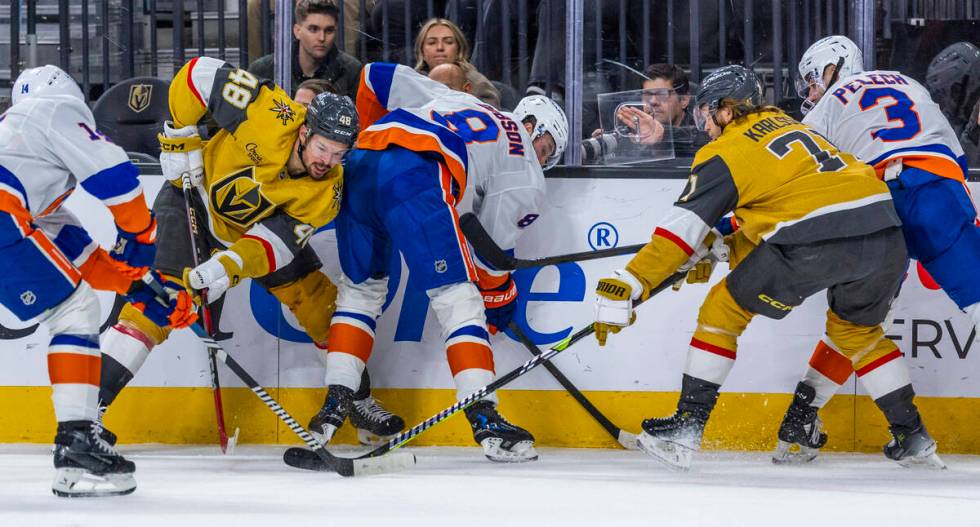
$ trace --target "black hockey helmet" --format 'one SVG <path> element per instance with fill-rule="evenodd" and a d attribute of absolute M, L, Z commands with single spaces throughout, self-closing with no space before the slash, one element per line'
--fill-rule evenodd
<path fill-rule="evenodd" d="M 926 77 L 926 85 L 933 99 L 940 107 L 945 115 L 952 121 L 961 123 L 967 120 L 972 110 L 972 105 L 980 95 L 980 49 L 968 42 L 958 42 L 947 47 L 934 57 L 928 67 Z"/>
<path fill-rule="evenodd" d="M 314 134 L 348 145 L 348 147 L 353 146 L 359 131 L 359 121 L 355 105 L 349 97 L 337 95 L 329 92 L 324 92 L 317 95 L 308 106 L 305 123 L 307 128 L 306 135 L 307 139 Z"/>
<path fill-rule="evenodd" d="M 707 105 L 709 114 L 713 119 L 723 99 L 730 99 L 738 101 L 747 101 L 754 105 L 760 104 L 762 97 L 762 88 L 759 80 L 755 73 L 751 70 L 739 65 L 731 65 L 720 68 L 704 78 L 695 97 L 695 115 L 696 121 L 700 120 L 700 107 Z M 699 129 L 705 129 L 699 125 Z"/>

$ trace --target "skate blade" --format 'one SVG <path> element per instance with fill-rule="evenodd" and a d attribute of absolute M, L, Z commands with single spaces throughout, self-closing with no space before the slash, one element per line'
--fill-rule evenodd
<path fill-rule="evenodd" d="M 926 454 L 922 456 L 905 458 L 896 461 L 899 465 L 905 468 L 916 469 L 924 469 L 945 470 L 948 468 L 941 458 L 936 454 L 934 448 L 931 453 Z"/>
<path fill-rule="evenodd" d="M 481 445 L 488 460 L 498 463 L 522 463 L 538 460 L 538 454 L 534 448 L 532 441 L 521 441 L 513 445 L 510 450 L 505 449 L 501 447 L 502 439 L 498 438 L 487 438 L 482 441 Z"/>
<path fill-rule="evenodd" d="M 358 428 L 357 431 L 359 444 L 366 446 L 377 447 L 388 443 L 393 438 L 397 436 L 397 433 L 395 434 L 384 436 L 375 434 L 368 430 Z"/>
<path fill-rule="evenodd" d="M 798 445 L 798 451 L 791 451 L 794 444 L 780 440 L 773 455 L 772 460 L 773 464 L 782 465 L 804 464 L 813 461 L 819 453 L 819 449 Z"/>
<path fill-rule="evenodd" d="M 132 473 L 98 476 L 79 468 L 59 468 L 56 473 L 52 487 L 52 491 L 56 496 L 69 498 L 86 497 L 101 497 L 125 495 L 132 493 L 136 488 L 136 482 Z"/>
<path fill-rule="evenodd" d="M 641 450 L 638 444 L 637 435 L 624 430 L 620 430 L 617 438 L 617 442 L 624 448 L 628 450 L 634 450 L 632 451 Z"/>
<path fill-rule="evenodd" d="M 694 450 L 685 446 L 656 438 L 644 432 L 637 437 L 638 448 L 648 454 L 671 470 L 678 471 L 688 471 L 691 464 Z"/>

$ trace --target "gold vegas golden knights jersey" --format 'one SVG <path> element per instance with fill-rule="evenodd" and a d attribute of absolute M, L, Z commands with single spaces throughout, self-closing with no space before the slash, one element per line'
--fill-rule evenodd
<path fill-rule="evenodd" d="M 627 269 L 642 281 L 646 293 L 678 269 L 701 245 L 711 229 L 724 215 L 733 211 L 742 237 L 755 246 L 761 243 L 790 245 L 866 235 L 900 224 L 887 186 L 876 178 L 873 169 L 850 154 L 839 151 L 823 137 L 780 111 L 771 110 L 751 114 L 726 126 L 721 136 L 700 149 L 695 157 L 687 185 L 665 220 L 655 230 L 651 240 L 628 264 Z"/>
<path fill-rule="evenodd" d="M 268 81 L 216 59 L 201 57 L 189 61 L 177 74 L 171 83 L 169 94 L 170 111 L 176 128 L 207 123 L 220 129 L 203 147 L 204 176 L 202 196 L 208 205 L 209 226 L 213 235 L 241 257 L 244 276 L 262 276 L 282 268 L 304 247 L 314 231 L 332 221 L 339 211 L 343 181 L 342 169 L 339 165 L 322 180 L 315 180 L 306 175 L 291 178 L 285 170 L 305 117 L 305 108 L 292 100 L 282 89 Z"/>

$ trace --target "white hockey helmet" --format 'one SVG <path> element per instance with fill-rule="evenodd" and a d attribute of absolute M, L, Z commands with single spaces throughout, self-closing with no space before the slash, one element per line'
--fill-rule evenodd
<path fill-rule="evenodd" d="M 84 102 L 84 97 L 78 85 L 71 76 L 58 67 L 51 64 L 24 70 L 14 82 L 11 94 L 11 103 L 16 105 L 19 101 L 36 96 L 66 95 L 75 97 Z"/>
<path fill-rule="evenodd" d="M 863 64 L 863 53 L 854 42 L 845 36 L 839 35 L 833 35 L 819 40 L 809 47 L 803 55 L 798 66 L 799 76 L 796 80 L 796 85 L 798 93 L 803 100 L 801 109 L 805 115 L 815 105 L 815 101 L 808 100 L 810 87 L 815 85 L 825 91 L 830 87 L 825 86 L 823 80 L 823 74 L 826 67 L 830 65 L 837 67 L 835 79 L 843 78 L 864 71 Z"/>
<path fill-rule="evenodd" d="M 562 108 L 554 100 L 542 95 L 532 95 L 524 98 L 520 101 L 513 112 L 520 122 L 530 119 L 534 122 L 531 134 L 531 141 L 549 132 L 556 145 L 554 153 L 550 156 L 543 167 L 543 170 L 548 170 L 557 164 L 568 144 L 568 124 L 566 116 Z"/>

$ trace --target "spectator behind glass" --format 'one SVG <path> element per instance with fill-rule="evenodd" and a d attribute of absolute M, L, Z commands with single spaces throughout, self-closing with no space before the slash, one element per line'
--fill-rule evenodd
<path fill-rule="evenodd" d="M 453 90 L 462 92 L 472 94 L 472 83 L 466 78 L 466 74 L 461 66 L 455 63 L 443 63 L 432 68 L 428 75 L 429 78 L 441 83 Z"/>
<path fill-rule="evenodd" d="M 338 89 L 338 93 L 355 98 L 361 66 L 360 62 L 352 56 L 339 50 L 336 46 L 338 11 L 336 6 L 329 0 L 298 0 L 294 12 L 293 35 L 296 41 L 293 48 L 292 79 L 292 90 L 308 79 L 323 79 L 331 82 Z M 249 71 L 261 78 L 272 79 L 274 74 L 274 58 L 272 53 L 258 59 L 249 66 Z"/>
<path fill-rule="evenodd" d="M 338 93 L 335 87 L 328 81 L 321 79 L 308 79 L 300 84 L 296 89 L 293 99 L 296 102 L 304 106 L 308 106 L 317 95 L 325 92 Z"/>
<path fill-rule="evenodd" d="M 642 85 L 643 110 L 633 107 L 625 106 L 620 109 L 616 116 L 622 124 L 629 128 L 634 136 L 633 142 L 635 146 L 622 145 L 618 148 L 647 149 L 662 142 L 666 135 L 666 127 L 671 127 L 675 157 L 692 157 L 698 149 L 709 141 L 708 136 L 696 129 L 689 107 L 691 102 L 690 85 L 687 75 L 684 70 L 672 64 L 660 63 L 648 66 L 644 72 L 647 78 Z M 599 137 L 604 133 L 600 128 L 593 132 L 592 137 Z"/>
<path fill-rule="evenodd" d="M 430 70 L 436 66 L 447 63 L 456 63 L 462 68 L 472 86 L 472 93 L 481 100 L 495 107 L 500 108 L 500 94 L 488 79 L 479 72 L 473 65 L 468 62 L 470 52 L 468 43 L 459 28 L 450 20 L 438 18 L 434 18 L 427 21 L 420 30 L 416 39 L 415 48 L 417 62 L 415 69 L 421 73 L 428 74 Z"/>
<path fill-rule="evenodd" d="M 970 167 L 980 167 L 980 49 L 968 42 L 959 42 L 947 47 L 934 57 L 927 70 L 926 85 L 932 98 L 940 107 L 943 113 L 959 136 L 959 140 Z"/>

